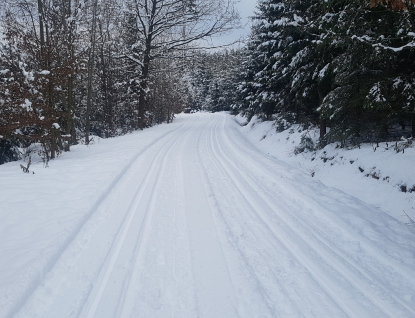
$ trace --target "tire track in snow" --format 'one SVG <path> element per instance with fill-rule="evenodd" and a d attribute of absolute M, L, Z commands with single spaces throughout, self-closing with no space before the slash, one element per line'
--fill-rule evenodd
<path fill-rule="evenodd" d="M 292 225 L 287 219 L 283 219 L 279 214 L 274 213 L 272 217 L 277 217 L 283 225 L 278 231 L 272 227 L 273 222 L 269 219 L 265 219 L 264 215 L 255 209 L 258 202 L 252 195 L 253 192 L 260 197 L 263 202 L 267 205 L 270 212 L 275 210 L 273 207 L 282 205 L 284 211 L 289 211 L 294 205 L 281 204 L 281 198 L 277 198 L 267 190 L 267 196 L 255 189 L 252 184 L 256 185 L 263 191 L 261 184 L 250 172 L 250 168 L 245 166 L 241 171 L 235 168 L 234 163 L 222 143 L 226 138 L 223 132 L 220 139 L 215 131 L 215 140 L 214 144 L 217 148 L 220 154 L 216 153 L 216 159 L 224 166 L 228 166 L 234 172 L 228 173 L 229 177 L 241 192 L 262 221 L 263 225 L 267 227 L 277 240 L 282 242 L 291 253 L 315 278 L 321 285 L 325 287 L 327 294 L 331 294 L 341 308 L 351 316 L 355 315 L 350 306 L 345 303 L 344 299 L 339 299 L 332 291 L 337 289 L 340 292 L 335 282 L 328 279 L 326 275 L 319 270 L 313 269 L 313 263 L 316 263 L 314 255 L 318 255 L 320 259 L 339 275 L 344 277 L 349 283 L 376 306 L 382 312 L 392 318 L 396 313 L 391 312 L 384 304 L 382 300 L 374 297 L 369 291 L 373 285 L 379 284 L 373 280 L 362 268 L 358 268 L 347 260 L 344 255 L 339 255 L 340 252 L 332 249 L 328 246 L 319 237 L 315 236 L 313 245 L 311 245 L 307 238 Z M 314 251 L 306 254 L 293 253 L 296 249 L 296 245 L 285 239 L 281 240 L 282 236 L 277 234 L 282 232 L 298 243 L 298 246 L 308 246 L 308 251 Z M 393 295 L 390 295 L 394 300 L 409 311 L 414 311 L 402 302 Z M 305 221 L 295 220 L 303 225 L 303 229 L 310 233 L 314 231 L 303 222 Z M 365 288 L 355 282 L 365 280 Z M 322 250 L 316 250 L 313 246 L 319 246 L 330 251 Z M 354 273 L 349 267 L 355 268 L 358 273 Z M 301 256 L 307 256 L 306 260 Z M 360 310 L 366 310 L 362 306 Z M 367 312 L 367 314 L 373 314 L 373 312 Z M 224 127 L 225 121 L 222 122 Z M 227 161 L 223 162 L 222 158 Z M 385 287 L 381 288 L 386 291 Z"/>

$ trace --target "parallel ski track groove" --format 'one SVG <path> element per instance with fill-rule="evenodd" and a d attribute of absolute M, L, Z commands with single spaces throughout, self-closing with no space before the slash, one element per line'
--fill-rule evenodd
<path fill-rule="evenodd" d="M 275 308 L 271 305 L 275 302 L 268 294 L 266 290 L 262 285 L 255 270 L 244 253 L 241 248 L 236 242 L 232 241 L 232 244 L 237 248 L 239 256 L 242 257 L 245 264 L 249 270 L 250 275 L 255 279 L 257 283 L 256 285 L 262 296 L 270 312 L 276 313 Z M 210 153 L 214 156 L 217 162 L 219 162 L 215 153 L 213 146 L 214 141 L 213 139 L 214 129 L 211 129 L 210 132 L 209 145 L 209 149 Z M 229 175 L 224 168 L 222 164 L 216 164 L 217 168 L 220 170 L 222 175 Z M 283 285 L 279 284 L 280 291 L 288 297 L 287 289 Z M 229 233 L 231 233 L 231 229 L 227 221 L 222 217 L 223 223 L 227 229 Z M 209 185 L 213 190 L 213 186 L 209 180 L 206 169 L 204 173 L 205 174 L 205 178 L 209 184 Z M 218 208 L 222 215 L 223 212 L 218 204 Z M 290 303 L 293 303 L 291 299 L 289 299 Z M 219 123 L 215 123 L 215 126 Z M 298 312 L 299 316 L 301 314 Z"/>
<path fill-rule="evenodd" d="M 329 287 L 319 279 L 317 278 L 315 274 L 310 272 L 309 268 L 302 259 L 293 253 L 293 246 L 286 242 L 286 240 L 282 240 L 274 231 L 270 226 L 256 210 L 255 205 L 256 207 L 255 200 L 251 198 L 251 194 L 243 190 L 241 183 L 237 179 L 236 175 L 243 176 L 239 172 L 235 175 L 236 174 L 230 172 L 223 169 L 228 176 L 231 181 L 235 184 L 237 190 L 244 198 L 246 202 L 258 217 L 261 222 L 264 226 L 279 243 L 284 247 L 285 251 L 295 259 L 304 268 L 308 270 L 316 283 L 322 287 L 326 292 L 327 296 L 332 299 L 333 304 L 334 304 L 343 311 L 348 313 L 349 316 L 354 316 L 349 310 L 337 297 L 333 297 Z M 219 162 L 219 166 L 226 166 L 234 170 L 231 162 L 224 163 L 223 161 L 215 150 L 213 150 L 213 153 L 217 162 Z M 259 194 L 253 187 L 246 182 L 246 183 L 253 192 Z M 272 207 L 267 204 L 269 209 L 272 210 Z M 280 287 L 283 289 L 285 288 L 282 286 Z"/>
<path fill-rule="evenodd" d="M 181 187 L 180 191 L 183 196 L 184 199 L 185 197 L 185 192 L 186 194 L 185 187 L 184 178 L 183 159 L 184 153 L 183 148 L 180 157 L 179 155 L 178 164 L 178 168 L 177 173 L 176 171 L 178 178 L 176 179 L 181 181 L 178 183 L 182 186 Z M 193 290 L 195 291 L 197 290 L 195 280 L 196 275 L 195 274 L 194 263 L 192 260 L 190 263 Z M 185 202 L 183 202 L 183 213 L 186 226 L 187 233 L 186 233 L 190 238 L 189 227 L 189 223 L 186 217 L 187 215 L 187 211 Z M 200 317 L 200 311 L 199 307 L 198 298 L 196 294 L 194 298 L 195 304 L 195 309 L 198 314 L 197 317 Z M 190 242 L 189 240 L 189 249 L 190 259 L 193 260 L 193 253 Z M 182 143 L 186 146 L 186 143 L 190 137 L 190 136 L 185 140 L 187 141 Z M 178 191 L 178 189 L 175 190 Z"/>
<path fill-rule="evenodd" d="M 217 222 L 215 215 L 212 211 L 214 211 L 216 207 L 212 206 L 211 201 L 208 197 L 208 192 L 206 188 L 206 182 L 209 182 L 208 178 L 207 178 L 205 173 L 204 173 L 200 176 L 204 179 L 203 186 L 204 192 L 206 196 L 208 199 L 209 209 L 215 228 L 216 237 L 220 247 L 222 256 L 225 264 L 226 265 L 227 275 L 230 283 L 231 283 L 234 299 L 236 299 L 236 296 L 235 287 L 231 277 L 230 272 L 229 265 L 225 255 L 226 255 L 223 248 L 223 244 L 220 239 Z M 196 152 L 198 159 L 198 164 L 201 169 L 199 170 L 203 170 L 202 163 L 202 157 L 200 153 L 200 148 L 198 147 Z M 198 141 L 198 145 L 200 145 L 200 138 L 202 134 L 202 132 L 199 136 Z M 209 146 L 211 143 L 211 139 L 209 139 Z"/>
<path fill-rule="evenodd" d="M 150 183 L 155 169 L 162 155 L 162 169 L 157 171 L 156 180 L 152 190 L 154 190 L 160 181 L 160 177 L 164 171 L 167 155 L 176 144 L 179 136 L 190 129 L 188 126 L 183 132 L 174 134 L 171 138 L 166 141 L 162 149 L 153 160 L 149 169 L 147 172 L 143 181 L 138 188 L 134 196 L 118 232 L 117 236 L 106 257 L 102 268 L 98 277 L 100 277 L 98 286 L 94 288 L 90 293 L 86 307 L 86 312 L 83 312 L 82 317 L 94 317 L 95 314 L 104 292 L 110 276 L 112 272 L 128 233 L 133 219 L 136 215 L 137 209 L 142 197 L 147 189 L 148 184 Z M 147 204 L 134 248 L 134 255 L 136 255 L 132 270 L 129 271 L 127 281 L 129 281 L 127 289 L 130 293 L 132 279 L 136 279 L 137 274 L 136 270 L 138 261 L 141 254 L 140 247 L 145 229 L 149 218 L 148 215 L 152 213 L 148 208 L 153 201 L 155 191 L 152 191 L 151 198 Z M 123 301 L 122 308 L 122 313 L 125 314 L 125 306 L 126 300 Z M 176 133 L 183 125 L 175 130 Z M 175 141 L 170 144 L 173 139 Z M 127 292 L 127 298 L 129 293 Z"/>
<path fill-rule="evenodd" d="M 166 163 L 170 152 L 177 144 L 179 139 L 177 137 L 176 140 L 166 148 L 163 149 L 164 152 L 162 158 L 160 153 L 159 153 L 153 163 L 161 160 L 161 164 L 156 176 L 156 180 L 152 188 L 150 198 L 146 205 L 146 210 L 144 218 L 139 231 L 139 235 L 137 239 L 137 247 L 134 249 L 135 259 L 133 263 L 133 267 L 127 280 L 128 284 L 126 296 L 122 304 L 122 308 L 120 317 L 127 317 L 131 310 L 131 299 L 135 294 L 133 289 L 138 277 L 140 261 L 143 256 L 143 245 L 147 244 L 150 226 L 154 212 L 154 207 L 155 197 L 158 192 L 157 190 L 160 186 L 161 177 L 166 169 Z"/>
<path fill-rule="evenodd" d="M 294 247 L 295 247 L 286 240 L 282 240 L 280 236 L 277 235 L 269 223 L 265 220 L 263 215 L 254 208 L 255 199 L 252 198 L 251 192 L 255 193 L 261 197 L 271 211 L 273 210 L 273 207 L 276 202 L 270 202 L 269 198 L 254 189 L 249 182 L 248 178 L 255 182 L 255 184 L 261 184 L 248 173 L 249 169 L 244 169 L 245 175 L 239 171 L 234 167 L 234 163 L 229 160 L 229 156 L 223 148 L 218 137 L 217 129 L 218 123 L 215 127 L 215 144 L 221 155 L 214 151 L 217 160 L 224 166 L 228 166 L 234 173 L 227 172 L 230 178 L 237 187 L 236 187 L 247 200 L 266 228 L 268 228 L 275 238 L 283 244 L 288 252 L 301 264 L 308 269 L 310 273 L 319 284 L 326 290 L 327 296 L 333 297 L 334 296 L 336 300 L 335 302 L 341 307 L 343 311 L 348 313 L 351 317 L 355 314 L 345 305 L 343 301 L 333 294 L 330 287 L 334 283 L 329 279 L 325 278 L 322 274 L 311 270 L 311 266 L 306 266 L 310 263 L 314 262 L 309 259 L 305 260 L 292 252 Z M 328 265 L 334 270 L 344 277 L 348 277 L 347 281 L 351 284 L 364 295 L 371 300 L 373 304 L 377 303 L 377 307 L 384 313 L 388 312 L 388 316 L 393 316 L 385 307 L 364 290 L 361 286 L 354 283 L 353 279 L 350 279 L 350 275 L 355 276 L 355 274 L 349 274 L 347 269 L 340 270 L 329 258 L 313 248 L 306 240 L 292 225 L 287 223 L 287 221 L 282 219 L 279 215 L 275 214 L 274 217 L 278 217 L 281 221 L 291 233 L 286 233 L 307 246 Z M 244 185 L 241 184 L 241 179 L 244 180 Z M 252 191 L 245 191 L 247 189 L 245 188 L 252 189 Z M 226 159 L 225 163 L 221 158 Z M 345 267 L 343 263 L 340 267 Z M 223 119 L 223 125 L 226 123 Z"/>
<path fill-rule="evenodd" d="M 234 167 L 235 162 L 228 160 L 228 163 L 224 163 L 220 158 L 216 150 L 211 146 L 212 153 L 219 164 L 217 165 L 219 169 L 223 171 L 227 175 L 231 181 L 236 187 L 237 191 L 244 197 L 246 203 L 250 206 L 251 210 L 258 216 L 260 221 L 277 240 L 292 257 L 297 260 L 299 264 L 302 264 L 303 268 L 308 270 L 308 267 L 303 264 L 291 251 L 292 249 L 284 242 L 271 230 L 269 226 L 256 211 L 255 205 L 255 199 L 247 199 L 252 196 L 250 193 L 257 193 L 256 189 L 254 189 L 248 182 L 248 186 L 253 190 L 248 192 L 249 194 L 242 190 L 240 182 L 233 176 L 227 170 L 220 167 L 226 166 L 229 167 L 233 170 L 237 170 Z M 326 293 L 327 296 L 332 299 L 333 304 L 334 304 L 343 311 L 346 310 L 339 305 L 338 301 L 331 297 L 331 293 Z M 288 298 L 289 290 L 283 285 L 280 284 L 279 287 Z M 220 142 L 217 137 L 215 132 L 216 141 L 213 144 L 219 147 Z M 273 299 L 272 301 L 267 294 L 266 297 L 272 305 Z M 268 208 L 272 210 L 272 208 L 268 204 Z M 270 242 L 268 242 L 272 245 L 276 245 L 274 243 Z M 318 283 L 314 276 L 312 276 L 314 280 Z M 299 312 L 297 312 L 299 316 L 303 315 Z M 275 279 L 278 280 L 277 275 L 276 273 Z M 216 122 L 215 131 L 218 124 Z M 289 302 L 293 303 L 292 298 Z M 248 210 L 245 211 L 249 214 Z M 262 285 L 260 289 L 263 289 Z M 274 313 L 279 314 L 276 313 L 274 308 Z M 271 267 L 271 271 L 274 272 L 272 269 Z M 256 276 L 255 271 L 254 274 Z"/>
<path fill-rule="evenodd" d="M 106 202 L 111 193 L 115 193 L 113 200 L 116 200 L 120 194 L 119 188 L 120 184 L 127 179 L 128 180 L 130 176 L 125 174 L 130 170 L 135 170 L 134 165 L 140 156 L 155 145 L 164 138 L 174 132 L 180 129 L 183 125 L 180 126 L 158 137 L 150 144 L 135 154 L 131 159 L 123 168 L 112 180 L 97 199 L 90 209 L 80 220 L 76 228 L 68 237 L 62 245 L 58 252 L 51 256 L 45 267 L 42 271 L 42 276 L 35 279 L 28 287 L 21 297 L 10 310 L 6 315 L 6 317 L 13 317 L 24 305 L 27 301 L 35 292 L 40 285 L 42 281 L 47 275 L 56 265 L 61 257 L 74 241 L 84 227 L 87 222 L 90 221 L 95 212 Z M 111 202 L 109 202 L 104 210 L 106 211 L 111 204 Z"/>
<path fill-rule="evenodd" d="M 190 252 L 192 261 L 191 263 L 193 279 L 195 291 L 197 290 L 197 286 L 195 278 L 196 276 L 194 266 L 194 253 L 192 249 L 193 248 L 190 248 Z M 200 306 L 200 301 L 198 296 L 196 292 L 195 298 L 196 306 L 197 317 L 201 317 Z M 200 131 L 198 138 L 197 144 L 200 144 L 201 134 L 202 136 L 202 131 Z M 188 212 L 185 205 L 185 214 L 186 216 Z M 209 124 L 212 120 L 213 122 L 213 118 L 208 122 Z M 185 194 L 185 189 L 183 189 L 184 191 Z"/>
<path fill-rule="evenodd" d="M 217 234 L 219 244 L 220 244 L 221 250 L 227 269 L 227 273 L 230 281 L 232 285 L 233 294 L 235 295 L 235 289 L 230 276 L 229 267 L 225 258 L 224 255 L 222 244 L 219 239 L 219 237 Z M 200 307 L 198 295 L 196 293 L 195 297 L 196 303 L 196 310 L 198 314 L 197 317 L 201 317 Z M 195 153 L 198 159 L 199 159 L 198 163 L 199 167 L 203 168 L 201 164 L 201 157 L 199 152 L 198 149 L 194 149 Z M 197 139 L 197 145 L 201 145 L 201 139 L 203 134 L 203 130 L 200 130 L 200 132 Z M 212 217 L 214 221 L 215 222 L 214 216 L 212 212 L 212 207 L 209 199 L 208 201 L 209 207 Z M 192 260 L 192 273 L 193 277 L 195 277 L 195 272 L 193 262 Z M 215 118 L 213 118 L 208 121 L 208 126 L 213 120 L 214 122 Z M 190 250 L 192 259 L 194 258 L 194 255 L 192 250 Z M 217 227 L 216 223 L 215 223 L 215 227 L 216 233 L 218 233 Z M 207 194 L 206 189 L 204 185 L 205 194 Z M 197 289 L 195 284 L 195 286 L 194 285 L 196 291 Z M 181 169 L 183 169 L 182 164 L 181 165 Z M 195 282 L 194 278 L 193 282 Z"/>
<path fill-rule="evenodd" d="M 353 276 L 348 281 L 358 290 L 359 290 L 380 309 L 385 313 L 388 312 L 389 317 L 394 317 L 395 313 L 391 313 L 388 309 L 383 307 L 383 302 L 373 297 L 370 292 L 359 285 L 355 283 L 359 274 L 366 280 L 367 286 L 376 285 L 382 287 L 383 290 L 388 291 L 388 287 L 380 282 L 373 280 L 372 276 L 367 271 L 346 255 L 334 245 L 329 243 L 326 239 L 319 234 L 303 220 L 290 213 L 289 217 L 294 221 L 290 221 L 280 215 L 275 215 L 281 220 L 311 248 L 309 238 L 305 238 L 302 234 L 286 222 L 293 222 L 296 224 L 301 224 L 306 231 L 305 233 L 310 233 L 310 238 L 314 240 L 317 244 L 330 252 L 322 252 L 318 253 L 322 259 L 334 269 L 348 277 Z M 269 195 L 265 195 L 261 192 L 258 193 L 272 210 L 273 204 L 285 207 L 284 211 L 290 211 L 294 206 L 281 199 L 285 197 L 283 194 L 279 200 L 275 199 L 275 194 L 270 193 L 270 190 L 263 186 L 261 182 L 246 168 L 242 170 L 245 175 L 233 166 L 232 169 L 245 180 L 246 184 L 254 190 L 249 179 L 259 186 L 261 190 Z M 395 302 L 399 304 L 415 316 L 415 311 L 394 294 L 390 293 L 389 295 Z M 219 149 L 229 163 L 229 155 L 226 150 L 217 139 L 216 145 L 222 149 Z M 325 255 L 331 252 L 337 256 L 336 263 L 340 263 L 342 270 L 336 265 Z M 222 140 L 229 138 L 224 133 Z M 232 146 L 228 140 L 227 146 Z M 352 269 L 353 269 L 359 273 L 353 273 Z M 259 164 L 257 167 L 262 168 Z"/>
<path fill-rule="evenodd" d="M 386 257 L 379 258 L 381 259 L 376 259 L 377 262 L 381 263 L 384 268 L 390 267 L 395 268 L 398 272 L 400 268 L 400 262 L 392 259 L 385 254 L 386 252 L 377 245 L 371 242 L 365 241 L 364 242 L 360 242 L 360 244 L 367 247 L 368 252 L 374 250 Z M 328 214 L 340 224 L 349 227 L 345 223 L 343 219 L 339 218 L 336 214 L 331 213 L 323 206 L 316 202 L 311 203 L 313 208 L 324 211 Z M 249 174 L 250 178 L 256 181 L 262 191 L 266 192 L 270 198 L 276 197 L 270 191 L 270 189 L 264 186 L 255 174 L 251 173 L 249 169 L 245 169 L 246 174 Z M 289 196 L 293 196 L 288 192 L 287 188 L 294 191 L 298 191 L 290 184 L 285 184 L 286 188 L 279 188 L 282 197 Z M 337 246 L 332 244 L 323 237 L 322 238 L 326 244 L 331 246 L 330 248 L 338 250 L 338 253 L 345 255 L 344 252 L 340 251 Z M 236 149 L 234 144 L 230 141 L 228 135 L 224 134 L 224 139 L 229 147 Z M 291 213 L 289 216 L 297 221 L 301 221 L 302 224 L 306 224 L 302 219 L 298 218 L 295 214 Z M 268 173 L 269 170 L 264 169 L 263 165 L 256 165 L 256 169 L 257 168 Z M 415 277 L 408 277 L 411 283 L 411 284 L 415 285 Z M 309 230 L 318 235 L 313 228 L 306 226 Z M 235 163 L 243 170 L 247 167 L 241 167 L 241 164 L 239 162 Z M 274 198 L 275 203 L 281 204 L 281 201 Z M 347 260 L 353 262 L 358 266 L 354 260 L 352 259 Z M 284 208 L 288 205 L 288 202 L 285 202 Z M 265 165 L 269 167 L 268 163 L 265 162 Z M 226 152 L 226 148 L 223 150 Z M 310 202 L 307 203 L 310 205 Z"/>

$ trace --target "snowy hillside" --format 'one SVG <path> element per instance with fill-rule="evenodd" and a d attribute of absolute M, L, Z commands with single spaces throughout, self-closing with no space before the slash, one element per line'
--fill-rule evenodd
<path fill-rule="evenodd" d="M 412 187 L 413 170 L 401 173 L 383 160 L 403 160 L 413 157 L 413 149 L 405 149 L 405 155 L 367 149 L 345 152 L 328 147 L 325 151 L 330 160 L 312 159 L 312 152 L 293 156 L 292 152 L 299 133 L 275 134 L 271 124 L 254 121 L 244 126 L 239 126 L 234 117 L 224 113 L 180 114 L 172 124 L 158 126 L 122 137 L 96 140 L 91 146 L 78 145 L 51 162 L 47 168 L 35 158 L 27 173 L 23 173 L 18 162 L 0 165 L 0 317 L 293 317 L 415 317 L 415 229 L 398 211 L 412 207 L 412 193 L 400 191 L 399 183 Z M 367 177 L 357 169 L 360 165 L 366 172 L 375 164 L 379 176 L 389 176 L 389 182 Z"/>
<path fill-rule="evenodd" d="M 306 137 L 316 145 L 319 135 L 318 129 L 312 129 L 305 131 L 296 124 L 282 132 L 277 133 L 274 122 L 267 121 L 263 122 L 255 116 L 249 124 L 244 117 L 237 116 L 236 120 L 242 126 L 241 130 L 247 138 L 260 150 L 298 168 L 329 186 L 339 189 L 365 202 L 373 205 L 399 220 L 412 226 L 415 219 L 415 143 L 408 147 L 408 141 L 400 141 L 392 143 L 364 144 L 353 149 L 341 149 L 338 143 L 327 145 L 324 149 L 315 151 L 306 149 L 301 150 L 302 138 Z"/>

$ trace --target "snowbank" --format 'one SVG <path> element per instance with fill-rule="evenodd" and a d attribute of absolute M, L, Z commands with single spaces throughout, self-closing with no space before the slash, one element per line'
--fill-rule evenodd
<path fill-rule="evenodd" d="M 274 122 L 264 122 L 255 117 L 248 123 L 244 117 L 236 116 L 235 120 L 241 125 L 241 130 L 250 141 L 260 150 L 302 170 L 329 186 L 339 189 L 365 202 L 373 205 L 397 219 L 411 225 L 415 219 L 415 147 L 410 147 L 402 150 L 402 141 L 398 142 L 399 153 L 395 150 L 397 143 L 364 144 L 354 149 L 341 149 L 337 143 L 330 144 L 320 150 L 310 150 L 306 148 L 301 153 L 298 148 L 302 140 L 315 143 L 320 135 L 318 129 L 302 130 L 300 126 L 295 125 L 281 132 L 277 132 Z"/>

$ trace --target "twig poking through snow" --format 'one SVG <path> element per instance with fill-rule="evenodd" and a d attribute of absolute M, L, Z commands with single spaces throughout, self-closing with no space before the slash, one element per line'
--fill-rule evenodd
<path fill-rule="evenodd" d="M 31 157 L 29 157 L 28 163 L 26 167 L 25 167 L 22 165 L 20 165 L 20 166 L 24 173 L 30 173 L 29 168 L 31 164 Z M 34 172 L 33 173 L 34 175 Z"/>
<path fill-rule="evenodd" d="M 403 211 L 407 217 L 408 218 L 408 222 L 407 224 L 411 226 L 415 225 L 415 222 L 405 211 L 404 209 Z"/>

